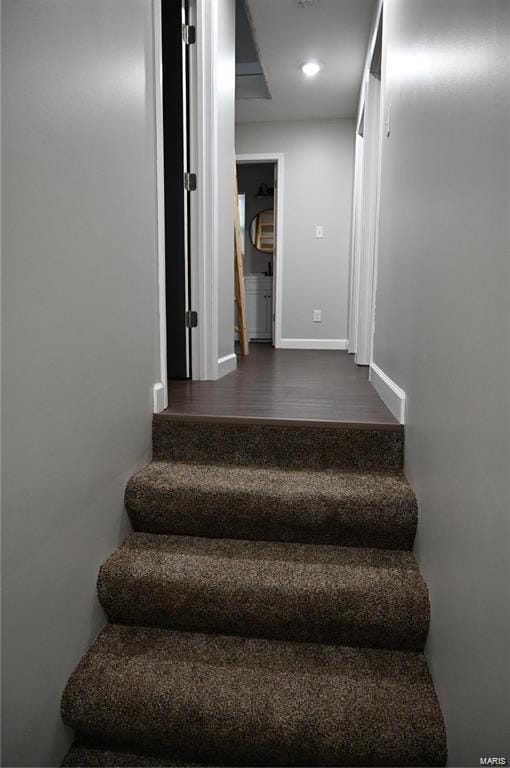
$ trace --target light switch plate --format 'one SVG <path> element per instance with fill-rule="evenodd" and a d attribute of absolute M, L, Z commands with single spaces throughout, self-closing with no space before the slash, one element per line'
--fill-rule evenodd
<path fill-rule="evenodd" d="M 316 310 L 313 310 L 313 321 L 316 322 L 321 322 L 322 320 L 322 310 L 318 309 L 314 309 Z"/>
<path fill-rule="evenodd" d="M 315 237 L 319 239 L 323 238 L 324 236 L 324 226 L 322 225 L 317 225 L 316 228 L 316 232 Z"/>

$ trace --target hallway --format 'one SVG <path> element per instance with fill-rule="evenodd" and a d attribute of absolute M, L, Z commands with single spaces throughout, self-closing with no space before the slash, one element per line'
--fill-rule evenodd
<path fill-rule="evenodd" d="M 238 356 L 237 370 L 217 381 L 169 381 L 169 408 L 162 413 L 169 416 L 219 417 L 246 421 L 266 419 L 282 422 L 299 420 L 320 424 L 331 422 L 361 426 L 374 425 L 390 429 L 400 428 L 368 380 L 368 368 L 356 366 L 352 356 L 343 351 L 274 349 L 270 344 L 252 343 L 248 357 Z"/>

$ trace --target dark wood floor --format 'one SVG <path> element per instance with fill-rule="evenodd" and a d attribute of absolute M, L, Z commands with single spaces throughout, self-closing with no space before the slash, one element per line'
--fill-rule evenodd
<path fill-rule="evenodd" d="M 163 414 L 172 417 L 199 417 L 204 420 L 212 419 L 252 421 L 269 420 L 284 423 L 296 421 L 335 426 L 340 424 L 364 426 L 376 425 L 391 429 L 400 428 L 368 380 L 368 368 L 355 365 L 352 355 L 340 351 L 275 350 L 270 344 L 252 343 L 248 357 L 238 356 L 238 367 L 236 371 L 215 382 L 169 381 L 169 407 Z"/>

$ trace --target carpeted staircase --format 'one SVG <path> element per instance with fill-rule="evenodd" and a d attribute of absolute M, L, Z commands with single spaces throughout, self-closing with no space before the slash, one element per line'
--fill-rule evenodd
<path fill-rule="evenodd" d="M 126 489 L 126 506 L 135 531 L 100 569 L 98 595 L 110 621 L 75 670 L 62 696 L 63 719 L 76 730 L 76 740 L 62 765 L 69 766 L 441 766 L 447 761 L 443 718 L 422 651 L 429 626 L 428 592 L 411 551 L 417 523 L 416 500 L 402 473 L 403 432 L 399 429 L 359 429 L 188 422 L 157 416 L 154 422 L 154 462 L 132 477 Z"/>

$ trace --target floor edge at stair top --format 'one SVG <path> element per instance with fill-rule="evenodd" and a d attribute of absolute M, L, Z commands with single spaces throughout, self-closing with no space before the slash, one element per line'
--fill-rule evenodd
<path fill-rule="evenodd" d="M 355 430 L 404 432 L 404 426 L 396 422 L 392 423 L 373 421 L 347 421 L 281 418 L 268 416 L 240 416 L 211 414 L 174 412 L 165 410 L 153 415 L 154 421 L 169 421 L 185 423 L 228 424 L 240 426 L 250 425 L 269 426 L 279 426 L 305 428 L 320 428 L 336 430 Z"/>

